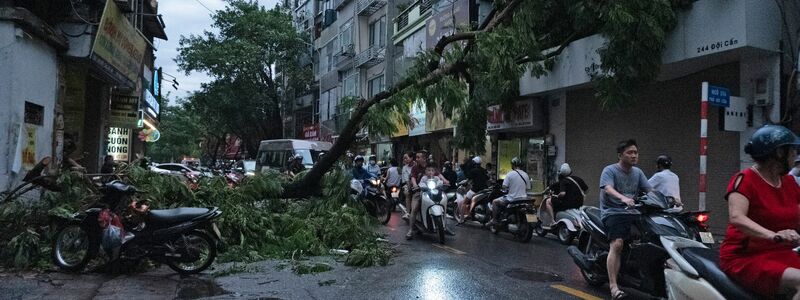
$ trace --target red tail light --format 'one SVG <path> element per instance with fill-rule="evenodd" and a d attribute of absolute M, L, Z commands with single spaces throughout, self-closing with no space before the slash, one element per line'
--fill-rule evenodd
<path fill-rule="evenodd" d="M 709 215 L 707 214 L 700 214 L 696 215 L 696 220 L 701 223 L 705 223 L 709 219 Z"/>
<path fill-rule="evenodd" d="M 393 192 L 397 192 L 398 190 L 398 188 L 396 187 L 392 187 L 391 190 Z"/>

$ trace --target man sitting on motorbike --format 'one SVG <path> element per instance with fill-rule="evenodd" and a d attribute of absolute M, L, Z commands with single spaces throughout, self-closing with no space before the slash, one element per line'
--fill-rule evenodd
<path fill-rule="evenodd" d="M 627 295 L 617 286 L 617 278 L 621 263 L 621 254 L 625 240 L 630 238 L 630 232 L 640 213 L 637 209 L 627 209 L 635 205 L 634 197 L 640 192 L 648 192 L 652 189 L 641 169 L 635 166 L 638 162 L 638 147 L 635 140 L 631 139 L 619 143 L 617 147 L 618 163 L 606 166 L 602 172 L 600 180 L 600 200 L 601 218 L 607 230 L 607 234 L 610 244 L 610 248 L 607 260 L 607 267 L 609 279 L 609 286 L 612 299 L 621 299 Z"/>
<path fill-rule="evenodd" d="M 363 166 L 364 160 L 363 156 L 359 155 L 355 157 L 354 161 L 354 165 L 352 171 L 353 179 L 360 180 L 362 180 L 374 178 Z"/>
<path fill-rule="evenodd" d="M 377 164 L 377 157 L 374 155 L 370 155 L 366 169 L 373 177 L 373 178 L 377 178 L 380 177 L 381 173 L 381 168 Z"/>
<path fill-rule="evenodd" d="M 666 197 L 671 200 L 672 203 L 677 206 L 683 206 L 680 196 L 680 188 L 679 177 L 671 171 L 672 161 L 670 157 L 666 155 L 658 155 L 656 162 L 658 172 L 654 174 L 648 181 L 652 187 L 654 191 L 657 191 L 661 193 Z"/>
<path fill-rule="evenodd" d="M 410 221 L 409 223 L 410 227 L 406 236 L 407 240 L 412 238 L 416 230 L 416 228 L 414 224 L 417 213 L 419 209 L 421 198 L 421 193 L 419 189 L 419 184 L 423 183 L 422 179 L 425 175 L 428 164 L 427 163 L 427 151 L 423 150 L 419 150 L 416 154 L 416 164 L 413 168 L 410 176 L 411 182 L 412 198 L 410 210 Z M 444 185 L 449 185 L 449 182 L 440 175 L 437 175 L 434 167 L 433 170 L 434 174 L 432 175 L 437 177 L 444 182 Z"/>
<path fill-rule="evenodd" d="M 475 156 L 472 160 L 472 164 L 466 174 L 467 179 L 471 180 L 471 189 L 466 193 L 464 203 L 470 203 L 470 206 L 464 205 L 463 212 L 464 220 L 468 217 L 476 204 L 473 200 L 473 196 L 479 192 L 487 188 L 489 179 L 487 171 L 481 166 L 481 159 L 479 156 Z"/>
<path fill-rule="evenodd" d="M 561 211 L 580 208 L 583 204 L 586 192 L 588 187 L 581 177 L 572 175 L 572 171 L 568 163 L 563 163 L 560 168 L 559 173 L 559 180 L 550 186 L 550 190 L 554 193 L 554 196 L 547 198 L 545 204 L 548 213 L 550 218 L 549 223 L 555 222 L 555 214 Z"/>
<path fill-rule="evenodd" d="M 754 133 L 745 147 L 745 151 L 756 162 L 753 166 L 734 175 L 729 184 L 726 197 L 729 209 L 729 223 L 720 250 L 720 267 L 731 279 L 745 288 L 762 296 L 772 298 L 777 294 L 786 292 L 795 299 L 800 299 L 800 257 L 791 250 L 800 240 L 797 230 L 800 219 L 800 189 L 792 176 L 787 175 L 797 154 L 797 148 L 800 144 L 796 135 L 786 128 L 778 125 L 765 125 Z"/>
<path fill-rule="evenodd" d="M 518 157 L 514 157 L 511 161 L 512 170 L 507 173 L 502 184 L 503 188 L 509 190 L 506 195 L 493 200 L 492 220 L 486 225 L 493 226 L 498 223 L 499 212 L 506 207 L 508 203 L 514 200 L 527 198 L 527 191 L 530 186 L 530 177 L 525 171 L 521 169 L 522 165 L 522 161 Z"/>
<path fill-rule="evenodd" d="M 398 165 L 397 161 L 393 158 L 389 159 L 390 166 L 387 170 L 385 179 L 386 185 L 387 190 L 393 187 L 401 187 L 401 177 L 400 173 L 398 169 Z M 390 195 L 390 190 L 386 193 Z"/>

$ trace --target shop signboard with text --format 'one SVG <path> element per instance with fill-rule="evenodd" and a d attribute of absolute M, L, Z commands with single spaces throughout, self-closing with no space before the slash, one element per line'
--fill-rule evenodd
<path fill-rule="evenodd" d="M 131 142 L 131 129 L 129 128 L 109 127 L 108 138 L 107 155 L 111 155 L 115 161 L 128 161 L 129 157 Z"/>
<path fill-rule="evenodd" d="M 320 139 L 319 129 L 320 127 L 318 123 L 315 124 L 307 125 L 303 127 L 303 139 L 308 140 L 319 141 Z"/>
<path fill-rule="evenodd" d="M 142 67 L 142 63 L 147 44 L 144 39 L 122 14 L 114 1 L 105 1 L 105 6 L 92 49 L 91 59 L 107 73 L 126 87 L 133 88 L 139 77 Z"/>
<path fill-rule="evenodd" d="M 537 102 L 532 100 L 516 101 L 514 107 L 508 112 L 504 112 L 498 104 L 487 108 L 487 131 L 493 131 L 508 129 L 521 129 L 542 130 L 542 122 L 541 109 L 536 107 Z"/>
<path fill-rule="evenodd" d="M 158 117 L 160 113 L 160 106 L 156 98 L 153 94 L 149 89 L 145 89 L 144 92 L 145 104 L 146 106 L 145 111 L 154 119 L 158 119 Z"/>

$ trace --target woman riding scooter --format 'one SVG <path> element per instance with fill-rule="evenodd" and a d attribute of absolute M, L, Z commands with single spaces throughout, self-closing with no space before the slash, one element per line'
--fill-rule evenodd
<path fill-rule="evenodd" d="M 793 299 L 800 299 L 800 257 L 791 250 L 800 240 L 800 236 L 796 230 L 800 221 L 800 190 L 793 177 L 787 174 L 795 159 L 800 141 L 797 136 L 785 127 L 777 125 L 765 125 L 755 132 L 745 147 L 745 152 L 749 154 L 755 162 L 753 166 L 736 174 L 729 183 L 727 194 L 725 198 L 728 202 L 730 218 L 725 237 L 720 250 L 720 268 L 734 281 L 745 288 L 762 296 L 771 297 L 780 292 L 792 290 Z"/>

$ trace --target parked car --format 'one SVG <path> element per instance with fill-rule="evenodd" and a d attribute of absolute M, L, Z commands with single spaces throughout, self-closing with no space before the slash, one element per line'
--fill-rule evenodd
<path fill-rule="evenodd" d="M 256 160 L 238 160 L 234 165 L 233 170 L 240 173 L 245 175 L 246 176 L 253 176 L 255 175 L 256 167 Z"/>
<path fill-rule="evenodd" d="M 156 164 L 151 167 L 151 171 L 163 174 L 182 175 L 186 174 L 190 174 L 196 177 L 202 176 L 202 173 L 191 168 L 185 165 L 177 163 L 163 163 L 161 164 Z"/>
<path fill-rule="evenodd" d="M 289 158 L 295 155 L 299 155 L 303 157 L 302 164 L 309 170 L 320 157 L 320 155 L 327 153 L 333 145 L 330 142 L 287 139 L 279 139 L 277 140 L 263 140 L 260 144 L 255 168 L 256 172 L 263 172 L 269 169 L 281 171 L 287 165 Z"/>

